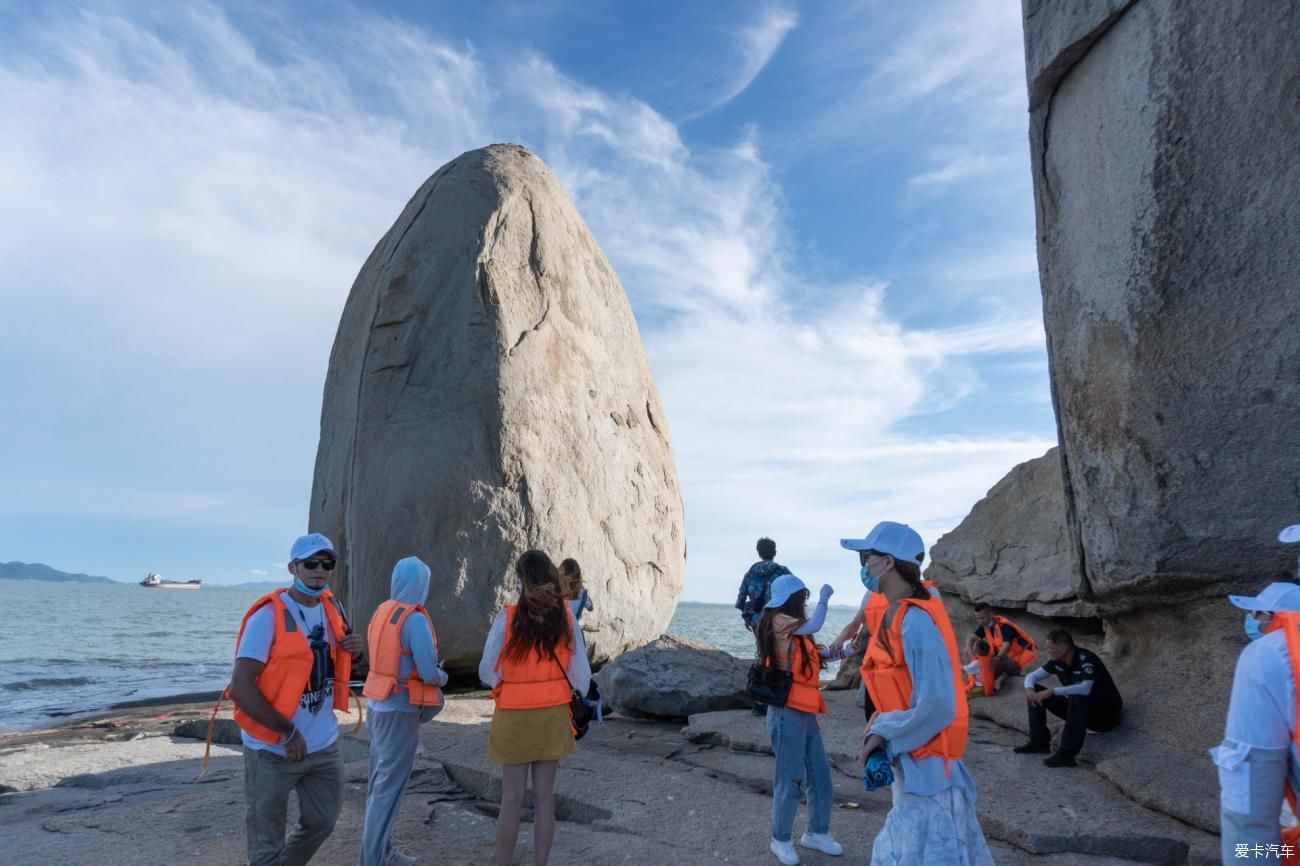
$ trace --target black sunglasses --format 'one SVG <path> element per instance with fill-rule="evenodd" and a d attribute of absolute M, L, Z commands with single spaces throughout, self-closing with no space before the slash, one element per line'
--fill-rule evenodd
<path fill-rule="evenodd" d="M 335 559 L 329 558 L 306 558 L 298 561 L 302 566 L 309 570 L 320 568 L 326 571 L 333 571 L 337 563 Z"/>

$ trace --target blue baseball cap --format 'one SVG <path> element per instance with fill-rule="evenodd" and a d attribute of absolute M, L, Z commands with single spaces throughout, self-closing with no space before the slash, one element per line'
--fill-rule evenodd
<path fill-rule="evenodd" d="M 875 551 L 882 554 L 893 556 L 896 560 L 909 562 L 920 567 L 924 559 L 925 545 L 920 535 L 908 525 L 890 521 L 879 522 L 863 539 L 841 539 L 840 543 L 843 548 L 855 551 Z"/>
<path fill-rule="evenodd" d="M 807 588 L 800 578 L 792 574 L 783 574 L 773 580 L 770 586 L 770 598 L 763 607 L 768 608 L 779 608 L 793 595 L 798 592 L 805 591 Z"/>
<path fill-rule="evenodd" d="M 325 535 L 318 533 L 311 533 L 298 538 L 292 545 L 290 556 L 290 562 L 302 560 L 320 552 L 327 552 L 337 557 L 333 544 Z"/>
<path fill-rule="evenodd" d="M 1300 585 L 1288 582 L 1273 582 L 1255 597 L 1247 596 L 1228 595 L 1229 601 L 1234 605 L 1244 610 L 1264 612 L 1291 612 L 1300 611 Z"/>

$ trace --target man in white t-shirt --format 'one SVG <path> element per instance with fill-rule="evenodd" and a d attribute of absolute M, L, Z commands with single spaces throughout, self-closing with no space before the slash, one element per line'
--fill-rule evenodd
<path fill-rule="evenodd" d="M 253 604 L 241 627 L 229 692 L 244 743 L 247 845 L 250 866 L 299 866 L 307 863 L 332 831 L 341 809 L 343 789 L 343 761 L 337 745 L 338 728 L 334 709 L 346 709 L 351 659 L 360 655 L 365 645 L 363 636 L 351 633 L 341 607 L 327 588 L 338 559 L 332 543 L 319 532 L 299 537 L 292 547 L 288 569 L 295 579 L 288 590 L 277 590 Z M 297 791 L 300 818 L 286 840 L 285 829 L 289 791 Z"/>

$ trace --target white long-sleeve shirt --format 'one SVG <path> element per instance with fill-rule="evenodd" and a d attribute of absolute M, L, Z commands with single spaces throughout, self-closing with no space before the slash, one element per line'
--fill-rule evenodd
<path fill-rule="evenodd" d="M 487 688 L 494 688 L 500 681 L 500 675 L 497 669 L 498 660 L 505 641 L 505 609 L 496 615 L 486 640 L 482 657 L 479 667 L 479 679 Z M 572 650 L 566 672 L 571 687 L 585 696 L 590 684 L 591 672 L 581 628 L 577 619 L 572 619 Z"/>
<path fill-rule="evenodd" d="M 934 620 L 922 609 L 909 608 L 902 621 L 903 656 L 913 685 L 908 709 L 879 713 L 869 732 L 885 738 L 889 756 L 901 760 L 904 792 L 923 796 L 931 796 L 955 786 L 960 787 L 968 798 L 974 799 L 976 792 L 974 782 L 961 760 L 949 761 L 946 776 L 943 757 L 929 756 L 918 761 L 908 753 L 923 746 L 956 719 L 956 696 L 952 667 L 946 645 Z"/>
<path fill-rule="evenodd" d="M 1071 685 L 1058 685 L 1052 689 L 1054 694 L 1063 696 L 1078 695 L 1090 695 L 1094 682 L 1088 679 Z M 1024 681 L 1025 690 L 1032 692 L 1035 684 L 1054 675 L 1041 667 L 1027 675 Z"/>
<path fill-rule="evenodd" d="M 1225 858 L 1229 858 L 1231 844 L 1279 844 L 1280 838 L 1278 815 L 1283 802 L 1283 788 L 1286 780 L 1300 790 L 1300 755 L 1292 742 L 1296 723 L 1296 684 L 1291 670 L 1285 634 L 1280 631 L 1263 636 L 1243 649 L 1235 669 L 1223 744 L 1209 751 L 1218 769 L 1221 792 L 1221 822 Z"/>

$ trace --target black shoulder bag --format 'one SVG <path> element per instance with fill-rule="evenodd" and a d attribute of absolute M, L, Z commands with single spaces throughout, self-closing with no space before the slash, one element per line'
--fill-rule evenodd
<path fill-rule="evenodd" d="M 580 740 L 588 731 L 591 718 L 591 712 L 585 702 L 582 694 L 572 686 L 572 682 L 568 679 L 567 672 L 564 665 L 560 664 L 558 657 L 552 648 L 551 653 L 553 658 L 559 667 L 570 689 L 570 699 L 569 703 L 575 740 Z"/>
<path fill-rule="evenodd" d="M 778 707 L 785 705 L 793 682 L 793 674 L 776 666 L 765 667 L 755 662 L 749 669 L 746 695 L 757 702 Z"/>

